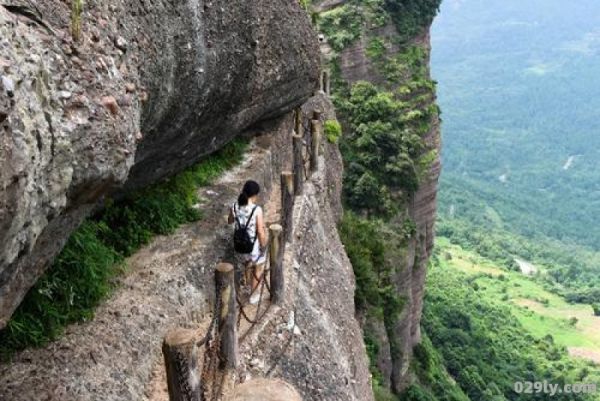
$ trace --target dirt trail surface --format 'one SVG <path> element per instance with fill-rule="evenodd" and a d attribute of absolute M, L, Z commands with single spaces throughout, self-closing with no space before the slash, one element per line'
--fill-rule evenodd
<path fill-rule="evenodd" d="M 523 260 L 516 258 L 515 261 L 518 265 L 521 271 L 524 275 L 529 275 L 527 276 L 534 275 L 538 271 L 537 267 L 531 263 L 524 260 Z"/>
<path fill-rule="evenodd" d="M 582 347 L 568 347 L 568 351 L 570 355 L 576 357 L 590 360 L 597 363 L 600 363 L 600 352 L 586 348 Z"/>
<path fill-rule="evenodd" d="M 127 261 L 129 269 L 118 289 L 109 300 L 99 307 L 93 321 L 69 327 L 64 337 L 42 349 L 27 350 L 17 355 L 11 364 L 0 365 L 0 399 L 13 401 L 76 400 L 140 400 L 146 397 L 146 386 L 161 355 L 161 342 L 167 329 L 177 326 L 196 328 L 210 318 L 214 296 L 214 268 L 219 261 L 231 259 L 230 243 L 231 229 L 226 224 L 227 208 L 232 204 L 245 180 L 253 177 L 262 183 L 271 166 L 271 153 L 260 146 L 263 140 L 257 139 L 253 143 L 242 164 L 222 177 L 215 185 L 200 190 L 200 205 L 205 217 L 199 222 L 182 227 L 170 236 L 158 237 Z"/>
<path fill-rule="evenodd" d="M 263 135 L 255 139 L 242 165 L 224 175 L 215 185 L 199 190 L 204 218 L 199 222 L 182 227 L 171 236 L 159 237 L 128 260 L 129 271 L 114 295 L 100 307 L 92 321 L 70 327 L 63 338 L 42 349 L 24 351 L 16 356 L 12 365 L 0 365 L 0 400 L 23 401 L 71 400 L 84 401 L 167 400 L 160 342 L 172 327 L 205 328 L 211 320 L 214 300 L 214 269 L 219 262 L 234 260 L 230 243 L 231 229 L 225 223 L 227 211 L 245 180 L 254 179 L 262 184 L 267 221 L 276 221 L 280 192 L 276 185 L 281 169 L 288 169 L 291 158 L 289 140 L 294 116 L 288 116 L 261 128 Z M 295 387 L 305 401 L 372 401 L 367 358 L 360 328 L 354 317 L 354 275 L 335 228 L 341 213 L 340 199 L 342 164 L 338 149 L 325 141 L 320 163 L 322 167 L 306 184 L 304 194 L 296 198 L 293 214 L 294 228 L 291 241 L 286 244 L 284 260 L 286 298 L 281 306 L 271 306 L 258 324 L 252 326 L 241 320 L 240 366 L 230 378 L 225 393 L 225 397 L 234 397 L 233 383 L 239 384 L 262 378 L 283 380 Z M 307 114 L 317 107 L 324 111 L 324 119 L 334 118 L 331 106 L 320 96 L 310 100 L 303 108 Z"/>
<path fill-rule="evenodd" d="M 225 401 L 302 401 L 302 399 L 294 388 L 288 384 L 280 380 L 271 380 L 259 379 L 245 383 L 242 385 L 237 387 L 233 396 Z"/>

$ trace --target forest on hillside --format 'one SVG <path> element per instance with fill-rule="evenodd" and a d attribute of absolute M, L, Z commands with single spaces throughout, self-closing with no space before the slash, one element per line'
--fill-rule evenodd
<path fill-rule="evenodd" d="M 439 103 L 443 112 L 443 171 L 440 188 L 438 232 L 461 244 L 515 268 L 515 258 L 521 258 L 541 265 L 545 275 L 539 279 L 574 302 L 600 303 L 600 213 L 600 180 L 597 173 L 600 166 L 600 32 L 600 11 L 594 1 L 535 0 L 527 2 L 494 0 L 490 2 L 446 0 L 432 30 L 432 71 L 438 85 Z"/>

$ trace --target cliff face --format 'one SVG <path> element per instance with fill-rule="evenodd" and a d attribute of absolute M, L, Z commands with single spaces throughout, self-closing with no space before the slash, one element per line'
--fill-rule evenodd
<path fill-rule="evenodd" d="M 71 233 L 104 196 L 141 187 L 177 172 L 217 149 L 244 130 L 260 121 L 280 115 L 300 104 L 313 92 L 319 69 L 317 42 L 305 12 L 294 2 L 281 2 L 273 0 L 200 2 L 196 0 L 143 2 L 122 0 L 107 2 L 88 0 L 81 18 L 83 28 L 80 42 L 73 42 L 70 31 L 71 11 L 65 2 L 57 0 L 15 0 L 0 8 L 0 190 L 0 329 L 4 326 L 26 292 L 46 268 Z"/>
<path fill-rule="evenodd" d="M 403 302 L 401 316 L 389 327 L 380 319 L 366 312 L 363 317 L 363 328 L 376 338 L 378 350 L 374 361 L 381 375 L 382 385 L 399 394 L 411 383 L 412 377 L 409 369 L 414 347 L 421 339 L 420 327 L 427 267 L 434 241 L 434 224 L 436 216 L 436 204 L 437 184 L 441 167 L 439 156 L 440 144 L 440 121 L 436 111 L 428 122 L 428 128 L 422 135 L 424 146 L 423 157 L 428 158 L 427 166 L 419 181 L 418 189 L 409 196 L 399 215 L 410 217 L 416 228 L 414 233 L 400 252 L 404 256 L 403 260 L 396 261 L 399 265 L 392 278 L 395 291 Z M 429 27 L 422 29 L 406 42 L 399 40 L 399 32 L 396 26 L 389 18 L 385 24 L 376 24 L 366 16 L 361 25 L 360 32 L 352 43 L 335 51 L 326 36 L 322 45 L 322 52 L 338 74 L 337 81 L 338 86 L 351 86 L 358 81 L 366 81 L 390 91 L 396 91 L 372 55 L 374 40 L 384 44 L 383 56 L 391 63 L 395 56 L 409 48 L 422 49 L 426 68 L 424 79 L 430 80 L 429 63 L 430 46 Z M 407 100 L 421 99 L 417 109 L 424 110 L 435 105 L 435 93 L 432 87 L 425 90 L 418 89 L 405 96 Z M 356 7 L 359 2 L 343 1 L 323 1 L 316 6 L 322 12 L 328 12 L 342 6 Z M 395 84 L 400 87 L 410 86 L 410 73 L 405 73 Z M 365 15 L 373 11 L 362 9 Z"/>

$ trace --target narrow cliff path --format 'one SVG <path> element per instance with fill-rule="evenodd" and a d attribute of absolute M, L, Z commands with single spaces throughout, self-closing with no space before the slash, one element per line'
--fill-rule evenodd
<path fill-rule="evenodd" d="M 70 326 L 63 337 L 44 348 L 27 350 L 18 354 L 11 364 L 0 366 L 0 399 L 15 400 L 83 400 L 142 399 L 149 396 L 147 384 L 160 358 L 160 344 L 167 329 L 178 326 L 193 328 L 198 327 L 211 318 L 214 289 L 213 271 L 217 263 L 233 258 L 230 242 L 231 229 L 226 223 L 228 207 L 233 203 L 246 179 L 254 178 L 262 182 L 271 169 L 271 154 L 268 148 L 269 137 L 259 137 L 252 142 L 241 164 L 223 176 L 213 185 L 199 189 L 199 205 L 204 217 L 199 221 L 179 228 L 173 235 L 157 237 L 148 245 L 127 260 L 127 274 L 120 278 L 119 287 L 110 298 L 97 309 L 94 319 L 89 322 Z M 276 218 L 270 205 L 265 205 L 267 220 Z"/>
<path fill-rule="evenodd" d="M 175 327 L 196 329 L 204 333 L 212 317 L 214 295 L 214 269 L 221 261 L 233 261 L 231 229 L 226 223 L 227 211 L 245 180 L 253 179 L 261 183 L 267 222 L 278 221 L 280 191 L 276 184 L 280 171 L 290 169 L 293 116 L 289 115 L 256 129 L 261 135 L 254 139 L 241 165 L 221 177 L 214 185 L 200 189 L 200 207 L 205 215 L 201 221 L 181 227 L 171 236 L 158 237 L 128 260 L 129 269 L 112 297 L 100 306 L 91 321 L 69 327 L 64 337 L 42 349 L 27 350 L 17 355 L 12 364 L 0 366 L 0 399 L 15 401 L 92 401 L 167 400 L 161 344 L 166 332 Z M 341 210 L 340 199 L 342 164 L 337 146 L 324 143 L 323 154 L 320 158 L 321 169 L 306 182 L 303 195 L 296 197 L 293 213 L 294 229 L 284 255 L 285 299 L 282 305 L 270 307 L 264 317 L 252 328 L 242 319 L 239 367 L 224 388 L 225 399 L 241 399 L 239 391 L 249 389 L 251 393 L 262 389 L 262 385 L 254 385 L 256 379 L 281 379 L 295 387 L 304 401 L 371 401 L 372 396 L 367 359 L 360 328 L 354 317 L 354 276 L 336 229 Z M 307 115 L 316 107 L 324 109 L 324 118 L 335 118 L 329 101 L 318 95 L 302 107 Z M 274 389 L 280 388 L 277 381 L 268 380 Z"/>

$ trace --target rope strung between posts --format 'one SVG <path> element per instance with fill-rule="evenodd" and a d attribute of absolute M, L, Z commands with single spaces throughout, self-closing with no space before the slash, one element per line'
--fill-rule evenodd
<path fill-rule="evenodd" d="M 212 339 L 219 317 L 219 299 L 218 294 L 221 289 L 216 289 L 216 293 L 215 300 L 213 307 L 213 316 L 210 323 L 205 336 L 195 344 L 199 347 L 208 343 Z"/>
<path fill-rule="evenodd" d="M 303 163 L 304 177 L 309 177 L 308 172 L 307 165 L 310 161 L 312 154 L 312 143 L 314 139 L 313 137 L 312 124 L 312 118 L 305 119 L 302 115 L 300 118 L 301 125 L 304 132 L 302 142 L 306 151 L 307 152 L 303 152 Z M 322 122 L 323 118 L 321 113 L 318 120 Z"/>
<path fill-rule="evenodd" d="M 207 333 L 197 344 L 205 346 L 205 351 L 202 378 L 202 388 L 203 400 L 218 401 L 222 394 L 226 374 L 220 370 L 220 349 L 222 340 L 219 333 L 220 328 L 221 304 L 220 299 L 223 288 L 216 288 L 216 292 L 214 310 L 215 312 Z M 263 298 L 266 289 L 271 296 L 271 302 L 273 297 L 273 290 L 267 279 L 267 274 L 273 273 L 271 263 L 272 242 L 274 238 L 270 238 L 268 246 L 268 260 L 261 274 L 257 274 L 255 266 L 250 267 L 253 281 L 258 282 L 258 286 L 253 291 L 259 291 L 259 297 L 253 317 L 250 317 L 246 309 L 248 305 L 244 305 L 239 296 L 239 291 L 235 291 L 235 298 L 233 302 L 237 304 L 238 315 L 236 325 L 239 330 L 242 317 L 250 326 L 237 340 L 241 343 L 268 312 L 271 304 L 264 307 Z M 304 150 L 302 154 L 302 161 L 304 173 L 304 177 L 308 177 L 307 164 L 311 164 L 312 170 L 313 144 L 314 139 L 313 132 L 314 128 L 313 119 L 306 118 L 300 113 L 297 124 L 297 128 L 301 128 L 304 132 L 301 143 Z M 293 308 L 294 324 L 289 337 L 267 372 L 267 376 L 272 373 L 293 342 L 295 329 L 298 317 L 295 302 Z M 295 295 L 298 299 L 299 285 L 296 284 Z M 315 113 L 316 119 L 322 120 L 322 114 Z M 243 275 L 248 278 L 246 269 Z"/>
<path fill-rule="evenodd" d="M 201 378 L 201 393 L 204 400 L 218 401 L 223 386 L 224 376 L 222 377 L 219 385 L 217 387 L 217 382 L 219 371 L 219 351 L 221 339 L 217 332 L 218 330 L 221 313 L 221 303 L 220 301 L 222 289 L 215 283 L 215 300 L 213 308 L 214 313 L 206 335 L 196 344 L 199 346 L 204 345 L 205 347 Z M 207 384 L 211 384 L 210 388 Z"/>
<path fill-rule="evenodd" d="M 305 177 L 308 177 L 306 168 L 306 164 L 310 161 L 312 154 L 313 129 L 312 124 L 312 119 L 306 119 L 297 116 L 304 131 L 303 138 L 310 138 L 308 141 L 304 139 L 302 142 L 306 149 L 307 158 L 303 157 L 303 164 Z M 267 371 L 265 375 L 267 377 L 271 375 L 280 362 L 292 343 L 294 338 L 294 331 L 298 324 L 297 304 L 293 301 L 293 312 L 294 326 L 291 328 L 291 332 L 286 342 L 283 346 L 280 353 L 274 358 L 273 362 Z M 294 299 L 298 300 L 300 286 L 298 282 L 300 280 L 296 280 L 295 293 Z M 318 120 L 322 122 L 323 115 L 319 113 Z M 300 109 L 295 113 L 301 112 Z"/>
<path fill-rule="evenodd" d="M 256 276 L 255 271 L 253 271 L 253 277 L 260 282 L 260 296 L 255 317 L 254 319 L 249 318 L 246 313 L 244 309 L 244 305 L 237 295 L 236 300 L 238 305 L 240 309 L 240 313 L 238 316 L 238 329 L 242 316 L 249 324 L 255 325 L 261 319 L 264 314 L 258 317 L 263 298 L 262 296 L 264 292 L 265 286 L 270 293 L 270 290 L 265 278 L 266 274 L 271 269 L 264 269 L 264 270 L 260 278 Z"/>
<path fill-rule="evenodd" d="M 300 119 L 302 122 L 302 129 L 304 130 L 304 134 L 302 142 L 306 151 L 302 156 L 302 165 L 304 169 L 304 176 L 308 178 L 308 169 L 306 166 L 310 161 L 311 153 L 310 144 L 312 141 L 312 132 L 310 120 L 300 117 Z"/>
<path fill-rule="evenodd" d="M 247 336 L 257 323 L 265 316 L 269 308 L 268 306 L 261 314 L 261 307 L 263 299 L 264 289 L 266 288 L 271 296 L 272 292 L 266 278 L 271 269 L 271 266 L 264 268 L 259 278 L 256 273 L 256 269 L 252 266 L 252 277 L 260 283 L 260 288 L 259 299 L 254 319 L 249 317 L 245 310 L 245 306 L 236 293 L 236 299 L 239 309 L 238 320 L 237 324 L 239 329 L 241 322 L 242 316 L 250 325 L 247 331 L 239 339 L 240 342 L 244 341 Z M 268 252 L 265 256 L 266 261 L 270 259 L 271 244 L 272 238 L 271 238 L 267 246 Z"/>

